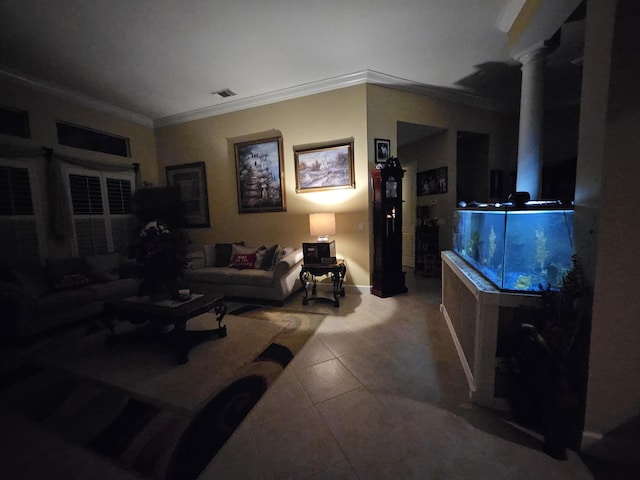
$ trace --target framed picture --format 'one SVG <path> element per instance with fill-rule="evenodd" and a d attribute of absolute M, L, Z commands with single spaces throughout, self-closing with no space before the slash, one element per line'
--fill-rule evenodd
<path fill-rule="evenodd" d="M 417 194 L 418 196 L 447 193 L 448 175 L 448 167 L 442 167 L 425 171 L 417 173 Z"/>
<path fill-rule="evenodd" d="M 378 164 L 385 164 L 390 156 L 390 140 L 384 139 L 374 139 L 375 163 Z"/>
<path fill-rule="evenodd" d="M 259 140 L 234 144 L 236 165 L 239 213 L 252 213 L 286 211 L 283 172 L 282 136 Z"/>
<path fill-rule="evenodd" d="M 296 192 L 300 193 L 333 189 L 355 188 L 354 164 L 353 141 L 345 143 L 329 144 L 319 148 L 294 150 L 296 181 Z"/>
<path fill-rule="evenodd" d="M 193 163 L 166 167 L 167 184 L 178 188 L 185 210 L 186 227 L 195 228 L 205 228 L 210 227 L 208 197 L 207 191 L 205 166 L 204 162 Z"/>

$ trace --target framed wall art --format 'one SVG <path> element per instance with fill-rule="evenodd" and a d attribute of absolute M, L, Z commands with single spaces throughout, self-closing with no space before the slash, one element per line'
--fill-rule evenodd
<path fill-rule="evenodd" d="M 342 142 L 335 143 L 313 148 L 305 148 L 298 150 L 294 147 L 294 152 L 296 180 L 296 192 L 300 193 L 333 189 L 350 188 L 355 188 L 353 139 Z"/>
<path fill-rule="evenodd" d="M 282 136 L 260 140 L 238 143 L 234 144 L 236 165 L 239 213 L 252 213 L 286 211 L 284 181 Z"/>
<path fill-rule="evenodd" d="M 384 139 L 374 139 L 375 163 L 381 165 L 385 165 L 390 155 L 390 140 Z"/>
<path fill-rule="evenodd" d="M 447 193 L 448 187 L 448 167 L 440 167 L 440 168 L 419 172 L 417 175 L 417 194 L 418 196 Z"/>
<path fill-rule="evenodd" d="M 167 184 L 171 186 L 175 186 L 179 191 L 185 210 L 186 227 L 193 228 L 206 228 L 210 226 L 208 198 L 206 180 L 206 174 L 204 162 L 193 163 L 166 167 Z"/>

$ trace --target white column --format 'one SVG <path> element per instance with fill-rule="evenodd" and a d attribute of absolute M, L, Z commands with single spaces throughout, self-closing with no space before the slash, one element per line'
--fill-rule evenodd
<path fill-rule="evenodd" d="M 545 49 L 542 45 L 524 53 L 518 59 L 522 65 L 521 99 L 519 129 L 518 159 L 517 170 L 516 191 L 528 192 L 532 199 L 539 199 L 541 191 L 542 156 L 543 144 L 544 94 L 544 71 Z"/>

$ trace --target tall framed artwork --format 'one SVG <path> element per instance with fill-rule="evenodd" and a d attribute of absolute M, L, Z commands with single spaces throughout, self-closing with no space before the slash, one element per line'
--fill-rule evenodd
<path fill-rule="evenodd" d="M 282 136 L 253 141 L 237 143 L 234 145 L 235 153 L 239 213 L 253 213 L 286 211 L 284 179 Z"/>
<path fill-rule="evenodd" d="M 210 227 L 209 211 L 205 166 L 204 162 L 193 163 L 166 167 L 167 185 L 177 187 L 184 206 L 185 212 L 186 227 L 193 228 L 206 228 Z"/>
<path fill-rule="evenodd" d="M 294 158 L 296 177 L 296 193 L 347 188 L 355 188 L 353 139 L 345 141 L 326 144 L 321 147 L 294 149 Z"/>

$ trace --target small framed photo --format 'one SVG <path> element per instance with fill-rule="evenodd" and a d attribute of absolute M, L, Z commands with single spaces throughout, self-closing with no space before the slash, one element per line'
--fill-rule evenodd
<path fill-rule="evenodd" d="M 418 173 L 416 178 L 417 182 L 417 196 L 447 193 L 448 187 L 448 167 L 440 167 L 440 168 L 419 172 Z"/>
<path fill-rule="evenodd" d="M 275 137 L 260 140 L 238 143 L 234 144 L 236 165 L 239 213 L 254 213 L 286 211 L 284 181 L 282 137 Z"/>
<path fill-rule="evenodd" d="M 295 171 L 296 175 L 296 193 L 346 188 L 355 188 L 353 140 L 343 143 L 329 144 L 321 147 L 297 150 L 294 146 Z"/>
<path fill-rule="evenodd" d="M 390 156 L 390 140 L 384 139 L 374 139 L 375 163 L 385 165 Z"/>
<path fill-rule="evenodd" d="M 205 163 L 203 162 L 193 163 L 166 167 L 167 185 L 177 187 L 184 206 L 185 213 L 186 227 L 193 228 L 206 228 L 210 227 L 208 196 L 207 191 Z"/>

